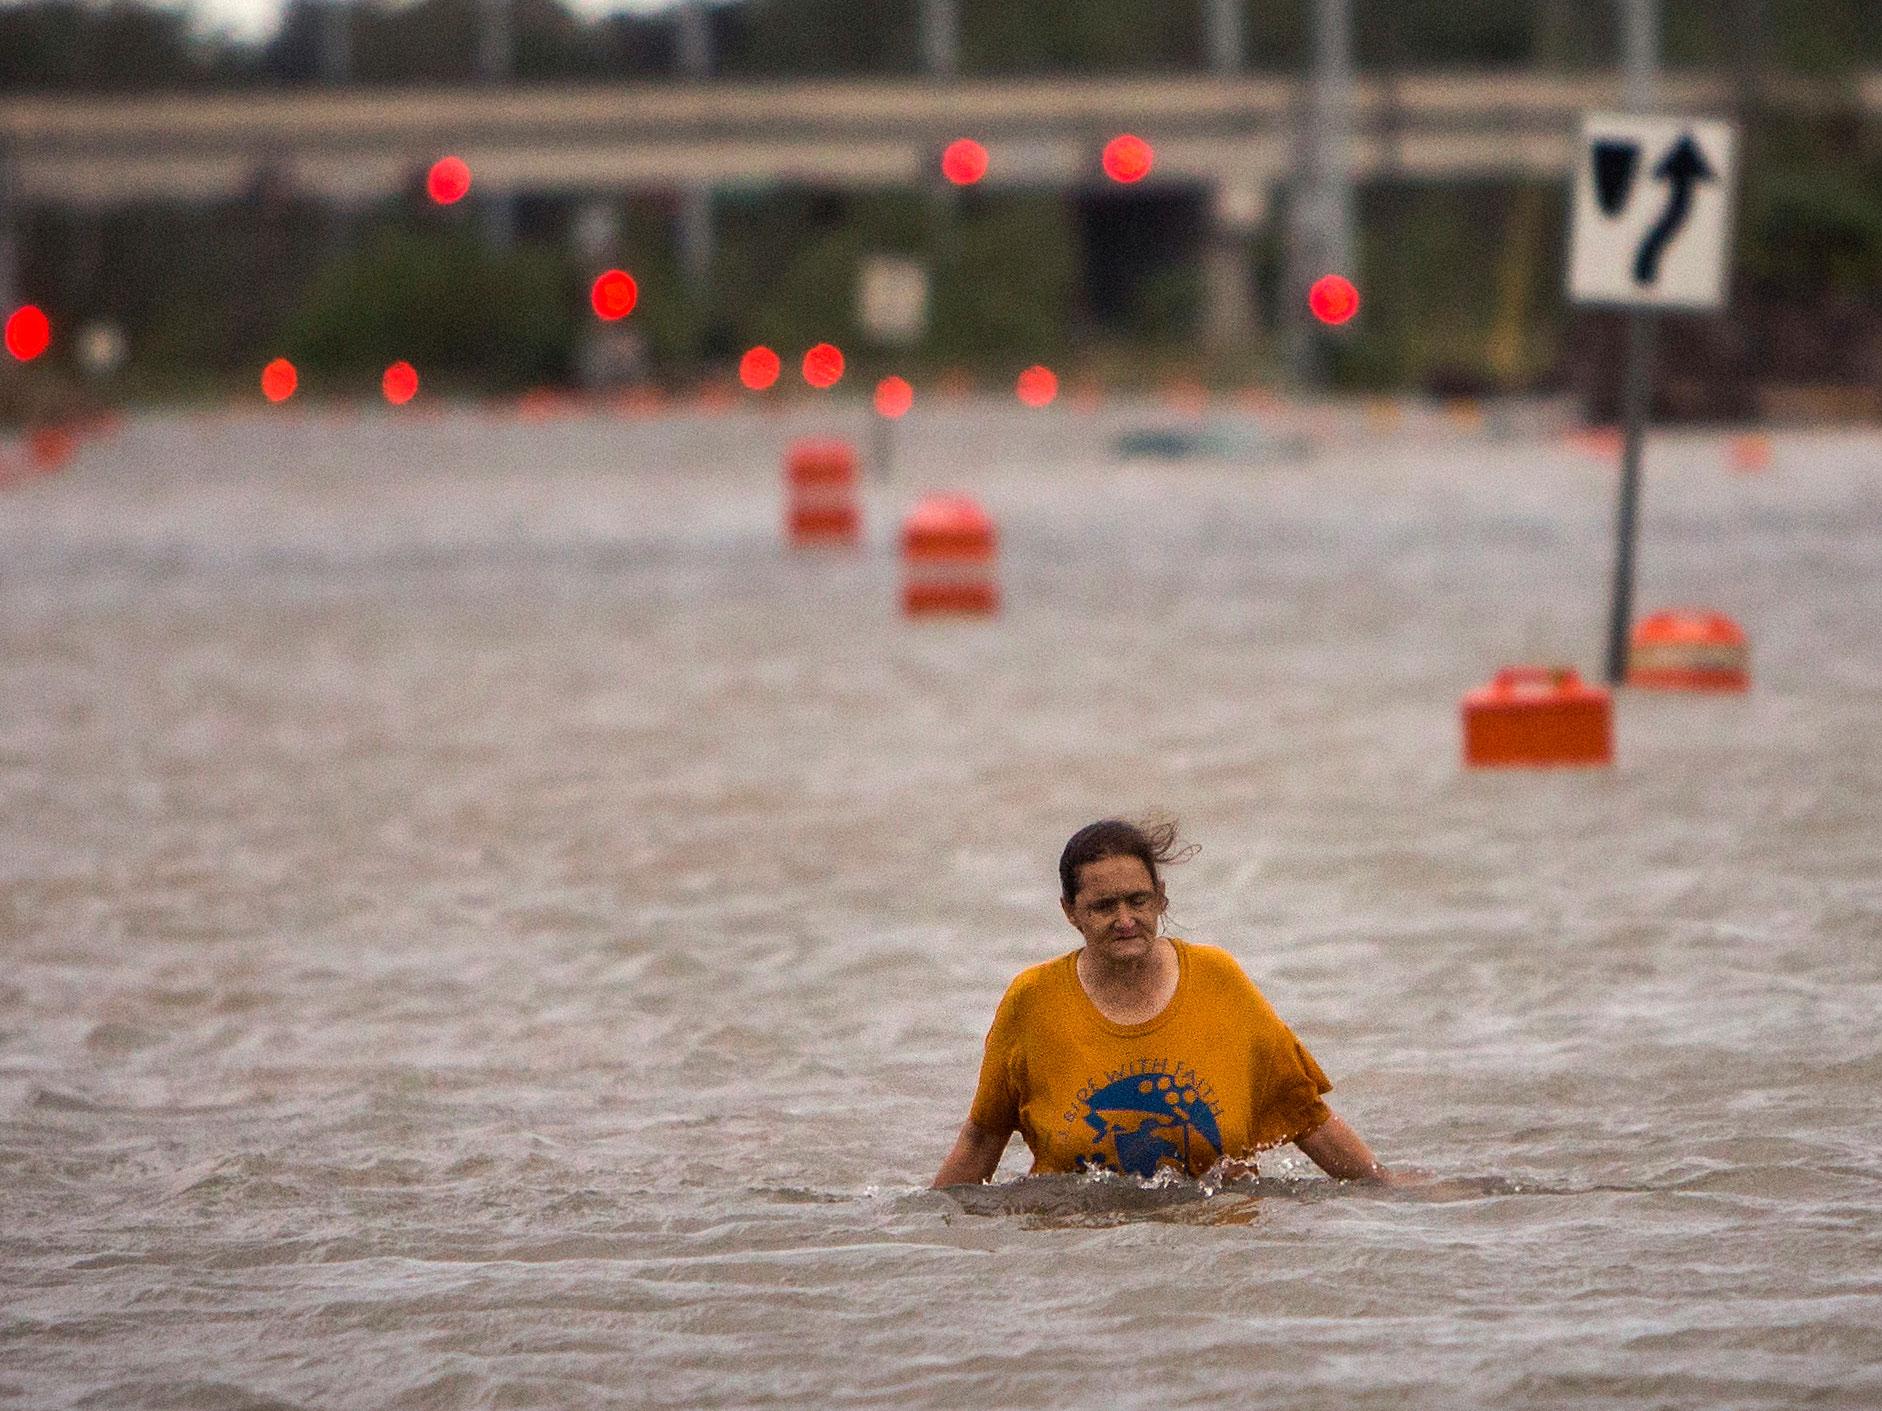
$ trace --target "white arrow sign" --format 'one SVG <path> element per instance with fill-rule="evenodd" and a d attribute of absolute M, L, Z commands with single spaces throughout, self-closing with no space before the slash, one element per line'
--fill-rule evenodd
<path fill-rule="evenodd" d="M 1731 123 L 1652 116 L 1600 114 L 1585 117 L 1574 177 L 1569 284 L 1570 297 L 1581 303 L 1712 311 L 1723 306 L 1726 297 L 1730 222 L 1736 179 L 1736 129 Z"/>

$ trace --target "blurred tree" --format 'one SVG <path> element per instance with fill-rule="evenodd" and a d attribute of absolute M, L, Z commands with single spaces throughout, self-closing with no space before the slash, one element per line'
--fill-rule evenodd
<path fill-rule="evenodd" d="M 719 70 L 729 75 L 848 75 L 910 73 L 918 63 L 918 14 L 916 0 L 748 0 L 744 5 L 728 8 L 716 25 L 715 37 L 720 45 Z"/>
<path fill-rule="evenodd" d="M 1066 203 L 1050 195 L 989 194 L 963 203 L 937 268 L 929 347 L 939 358 L 954 359 L 1033 352 L 1046 357 L 1063 348 L 1073 331 L 1082 274 L 1076 225 Z"/>
<path fill-rule="evenodd" d="M 227 39 L 198 31 L 190 11 L 113 0 L 103 5 L 86 4 L 81 0 L 29 0 L 25 3 L 0 6 L 0 91 L 39 90 L 125 91 L 205 86 L 238 76 L 246 63 L 243 51 Z"/>
<path fill-rule="evenodd" d="M 570 370 L 583 294 L 573 270 L 559 252 L 524 243 L 501 251 L 489 250 L 464 229 L 383 229 L 351 255 L 326 267 L 313 281 L 283 331 L 288 354 L 308 369 L 359 374 L 375 372 L 397 358 L 409 359 L 427 375 L 485 386 L 519 388 L 566 376 Z"/>
<path fill-rule="evenodd" d="M 1094 72 L 1154 69 L 1201 69 L 1204 65 L 1204 18 L 1199 0 L 1037 0 L 1022 6 L 1006 0 L 961 0 L 963 69 L 968 73 Z"/>

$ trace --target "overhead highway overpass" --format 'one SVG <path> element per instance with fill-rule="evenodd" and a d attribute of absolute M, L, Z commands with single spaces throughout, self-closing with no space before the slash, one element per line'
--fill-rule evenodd
<path fill-rule="evenodd" d="M 1156 145 L 1154 181 L 1198 183 L 1216 190 L 1231 209 L 1249 213 L 1297 165 L 1303 89 L 1290 78 L 1158 77 L 936 83 L 924 80 L 669 83 L 656 85 L 262 91 L 138 97 L 16 97 L 0 101 L 0 146 L 11 163 L 14 198 L 22 204 L 92 208 L 139 202 L 210 202 L 240 194 L 265 170 L 288 187 L 339 203 L 363 203 L 398 189 L 445 150 L 468 160 L 482 193 L 596 194 L 640 188 L 763 187 L 794 183 L 834 188 L 881 188 L 933 182 L 939 148 L 956 137 L 975 136 L 991 149 L 990 185 L 1069 186 L 1094 180 L 1098 147 L 1118 130 L 1134 130 Z M 1349 164 L 1357 180 L 1552 177 L 1566 172 L 1579 113 L 1621 103 L 1619 75 L 1570 77 L 1521 72 L 1367 77 L 1354 86 Z M 1776 103 L 1854 107 L 1869 121 L 1882 120 L 1882 73 L 1839 84 L 1788 83 L 1768 92 Z M 1731 90 L 1718 76 L 1672 74 L 1663 83 L 1665 108 L 1709 114 L 1730 106 Z"/>

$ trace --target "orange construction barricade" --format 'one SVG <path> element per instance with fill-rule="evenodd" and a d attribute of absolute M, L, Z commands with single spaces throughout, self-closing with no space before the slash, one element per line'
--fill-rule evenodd
<path fill-rule="evenodd" d="M 1468 693 L 1462 701 L 1465 764 L 1475 767 L 1607 765 L 1612 759 L 1611 696 L 1605 688 L 1584 684 L 1572 668 L 1543 666 L 1515 666 L 1502 669 L 1488 685 Z"/>
<path fill-rule="evenodd" d="M 1729 617 L 1707 609 L 1659 611 L 1640 620 L 1631 636 L 1628 663 L 1627 684 L 1648 689 L 1737 692 L 1749 689 L 1749 647 L 1744 631 Z"/>
<path fill-rule="evenodd" d="M 937 614 L 993 614 L 999 610 L 1000 596 L 995 577 L 996 537 L 995 525 L 978 503 L 962 495 L 933 495 L 920 500 L 903 523 L 904 588 L 903 611 L 910 616 Z"/>
<path fill-rule="evenodd" d="M 862 518 L 858 501 L 858 457 L 852 445 L 836 441 L 803 441 L 791 447 L 786 462 L 786 536 L 793 546 L 850 546 L 858 543 Z"/>

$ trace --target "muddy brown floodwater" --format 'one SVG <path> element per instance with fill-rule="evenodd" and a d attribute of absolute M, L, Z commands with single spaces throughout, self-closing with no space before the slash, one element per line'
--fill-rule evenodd
<path fill-rule="evenodd" d="M 1741 698 L 1623 694 L 1612 770 L 1475 775 L 1459 767 L 1458 697 L 1510 660 L 1600 661 L 1613 470 L 1545 434 L 1473 435 L 1434 416 L 1337 436 L 1300 461 L 1253 422 L 1229 424 L 1211 460 L 1120 462 L 1115 440 L 1162 413 L 920 406 L 900 431 L 895 482 L 869 485 L 870 543 L 855 555 L 790 555 L 777 542 L 779 448 L 856 413 L 529 422 L 414 414 L 138 418 L 64 473 L 0 492 L 0 1403 L 35 1408 L 926 1406 L 1876 1408 L 1882 1378 L 1882 436 L 1780 433 L 1769 471 L 1733 475 L 1719 436 L 1663 436 L 1650 451 L 1639 604 L 1718 606 L 1751 633 L 1755 689 Z M 1054 901 L 1057 849 L 1090 818 L 1151 805 L 1173 810 L 1204 851 L 1169 878 L 1179 932 L 1232 950 L 1335 1078 L 1334 1103 L 1382 1152 L 1445 1178 L 1420 1200 L 1333 1187 L 1292 1152 L 1230 1189 L 1063 1179 L 939 1195 L 924 1190 L 966 1109 L 985 1027 L 1009 976 L 1073 943 Z M 975 492 L 1001 524 L 1006 612 L 995 621 L 906 626 L 894 610 L 893 516 L 919 486 Z"/>

